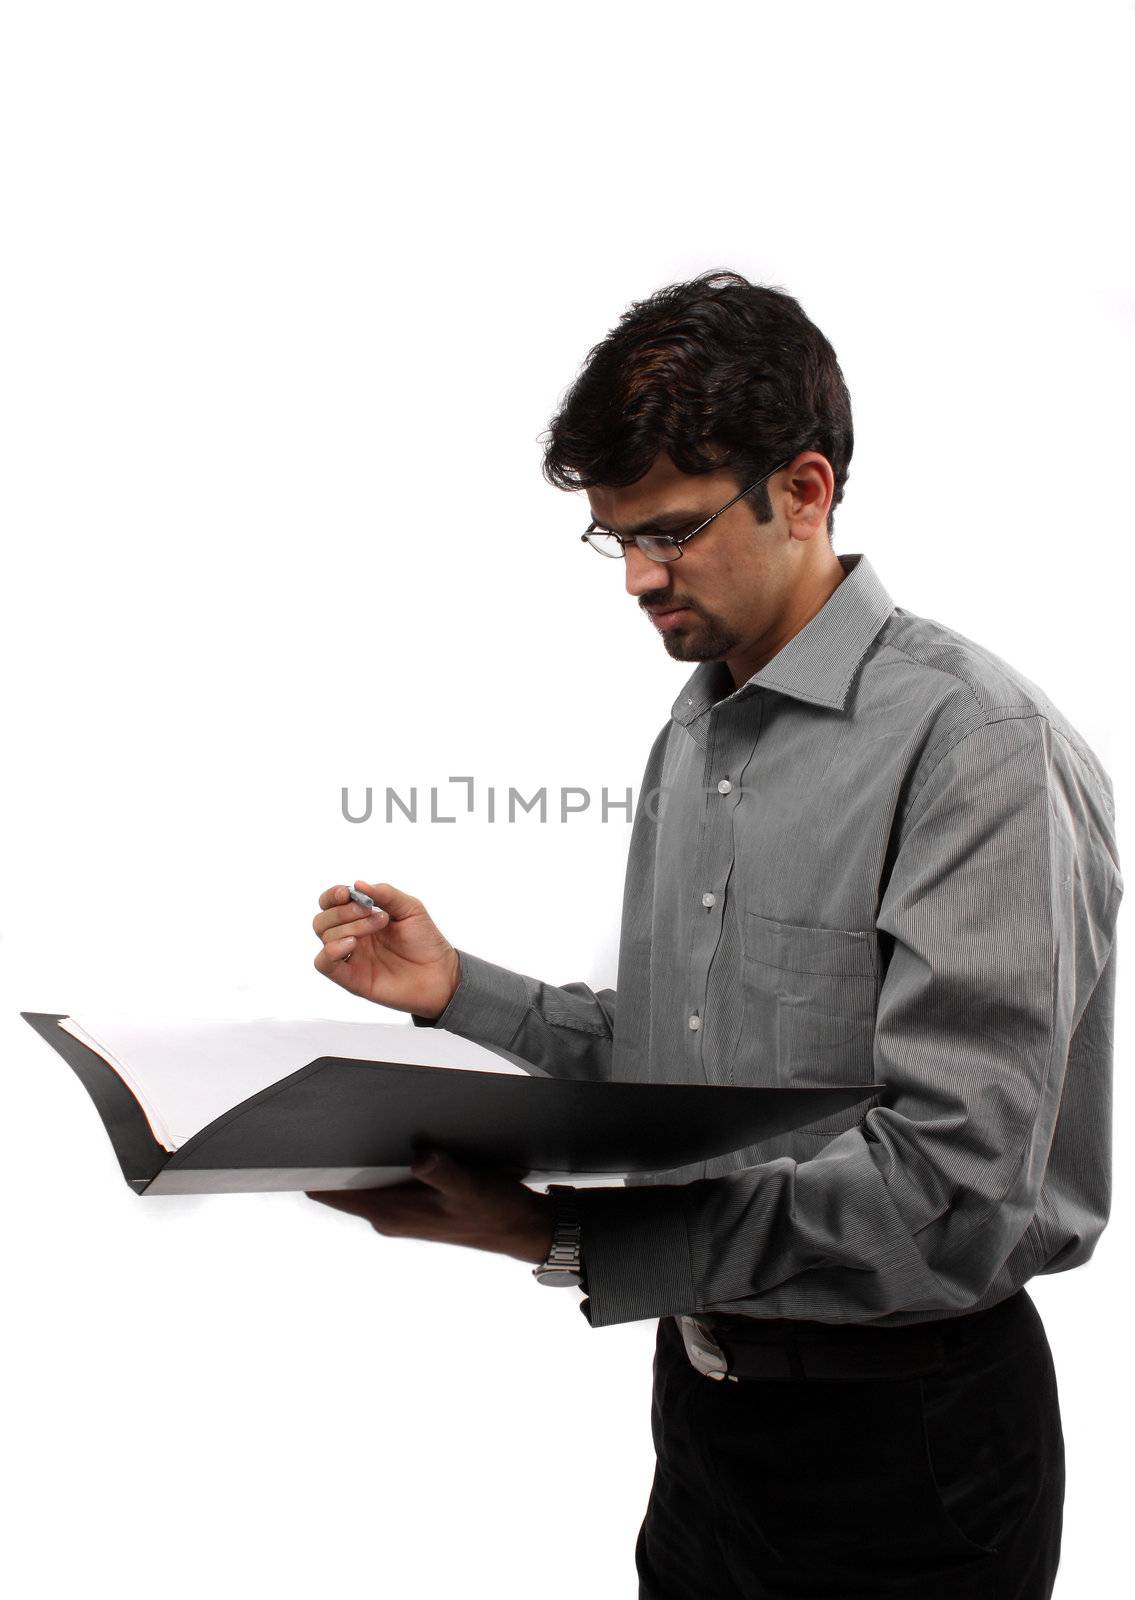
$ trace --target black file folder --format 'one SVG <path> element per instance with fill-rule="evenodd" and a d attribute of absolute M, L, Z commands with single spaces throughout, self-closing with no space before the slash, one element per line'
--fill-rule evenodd
<path fill-rule="evenodd" d="M 94 1051 L 57 1025 L 67 1014 L 22 1013 L 26 1021 L 68 1062 L 95 1103 L 128 1184 L 139 1194 L 325 1189 L 378 1186 L 404 1180 L 418 1148 L 437 1147 L 465 1161 L 534 1180 L 609 1178 L 668 1171 L 733 1152 L 839 1112 L 879 1094 L 882 1084 L 773 1088 L 576 1080 L 322 1056 L 222 1113 L 173 1152 L 157 1141 L 137 1099 L 118 1073 Z"/>

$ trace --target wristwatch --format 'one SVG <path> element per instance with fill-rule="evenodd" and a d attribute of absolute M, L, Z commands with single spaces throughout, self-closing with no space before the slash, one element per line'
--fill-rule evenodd
<path fill-rule="evenodd" d="M 582 1282 L 581 1223 L 574 1201 L 574 1191 L 571 1187 L 550 1185 L 547 1192 L 552 1201 L 553 1213 L 553 1234 L 551 1246 L 546 1261 L 533 1269 L 533 1275 L 539 1283 L 551 1286 L 580 1286 Z"/>

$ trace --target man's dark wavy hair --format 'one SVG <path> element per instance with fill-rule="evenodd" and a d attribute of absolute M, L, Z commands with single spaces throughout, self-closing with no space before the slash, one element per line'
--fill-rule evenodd
<path fill-rule="evenodd" d="M 833 348 L 794 298 L 778 288 L 752 284 L 738 273 L 716 269 L 661 289 L 645 300 L 632 303 L 613 330 L 592 349 L 544 436 L 543 474 L 557 488 L 622 487 L 638 480 L 663 450 L 685 474 L 728 469 L 739 490 L 781 461 L 809 448 L 823 454 L 831 464 L 836 485 L 826 527 L 830 537 L 835 507 L 842 498 L 854 443 L 850 397 Z M 766 485 L 752 496 L 758 520 L 766 523 L 773 513 Z"/>

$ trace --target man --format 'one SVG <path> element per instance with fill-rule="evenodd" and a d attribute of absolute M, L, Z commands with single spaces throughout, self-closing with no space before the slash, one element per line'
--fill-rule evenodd
<path fill-rule="evenodd" d="M 569 1266 L 576 1235 L 590 1324 L 658 1317 L 652 1421 L 658 1464 L 636 1551 L 641 1597 L 1038 1598 L 1051 1595 L 1060 1545 L 1064 1453 L 1051 1355 L 1025 1281 L 1087 1260 L 1108 1216 L 1116 910 L 1122 893 L 1110 781 L 1094 754 L 1040 689 L 983 647 L 895 605 L 865 555 L 835 556 L 829 542 L 853 447 L 850 401 L 832 346 L 788 295 L 721 272 L 666 289 L 632 308 L 591 354 L 548 433 L 544 473 L 557 486 L 589 494 L 588 544 L 625 562 L 626 586 L 676 659 L 697 663 L 648 759 L 629 849 L 617 991 L 547 985 L 450 946 L 418 901 L 387 883 L 360 884 L 385 910 L 365 916 L 339 885 L 320 896 L 318 969 L 353 992 L 504 1051 L 536 1071 L 576 1077 L 756 1084 L 884 1083 L 874 1102 L 739 1154 L 622 1187 L 543 1194 L 440 1157 L 400 1189 L 321 1197 L 388 1232 L 458 1242 L 544 1264 L 555 1237 Z"/>

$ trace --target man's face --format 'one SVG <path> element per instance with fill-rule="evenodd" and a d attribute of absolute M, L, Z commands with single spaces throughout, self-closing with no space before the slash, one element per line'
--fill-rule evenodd
<path fill-rule="evenodd" d="M 828 542 L 825 525 L 834 483 L 830 464 L 816 452 L 803 452 L 767 482 L 774 518 L 763 525 L 757 522 L 751 495 L 727 509 L 686 545 L 678 559 L 664 564 L 650 559 L 632 544 L 626 547 L 626 590 L 650 617 L 671 657 L 683 661 L 726 660 L 737 683 L 743 681 L 775 654 L 823 604 L 845 573 Z M 633 532 L 686 533 L 725 504 L 747 485 L 725 471 L 689 476 L 678 469 L 667 454 L 659 454 L 644 477 L 623 488 L 594 487 L 587 493 L 594 521 L 625 536 Z"/>

